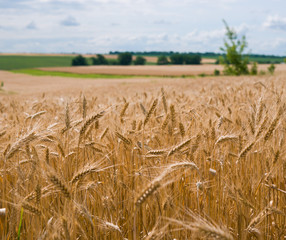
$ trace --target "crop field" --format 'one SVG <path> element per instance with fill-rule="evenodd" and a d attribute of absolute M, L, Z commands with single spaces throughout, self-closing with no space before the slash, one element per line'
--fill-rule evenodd
<path fill-rule="evenodd" d="M 273 75 L 232 77 L 178 78 L 81 79 L 44 76 L 31 76 L 0 71 L 0 79 L 5 82 L 0 92 L 0 200 L 0 234 L 3 239 L 109 239 L 283 239 L 286 235 L 286 164 L 285 160 L 286 146 L 286 100 L 283 91 L 286 78 L 285 72 L 277 72 Z"/>
<path fill-rule="evenodd" d="M 44 56 L 36 55 L 0 55 L 0 69 L 3 70 L 23 69 L 28 68 L 45 67 L 66 66 L 70 66 L 73 56 L 50 56 L 42 55 Z"/>
<path fill-rule="evenodd" d="M 214 65 L 206 64 L 204 65 L 187 65 L 155 66 L 91 66 L 69 67 L 39 68 L 43 71 L 60 72 L 70 73 L 85 74 L 108 74 L 139 75 L 148 76 L 146 75 L 157 76 L 194 76 L 202 74 L 211 75 L 213 74 L 215 69 L 223 71 L 223 65 Z M 280 72 L 286 72 L 286 64 L 278 64 L 275 71 Z M 267 71 L 267 68 L 271 65 L 267 64 L 262 64 L 258 65 L 258 70 Z"/>

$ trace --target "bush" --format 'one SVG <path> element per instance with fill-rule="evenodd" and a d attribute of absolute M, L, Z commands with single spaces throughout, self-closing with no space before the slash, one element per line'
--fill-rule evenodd
<path fill-rule="evenodd" d="M 158 57 L 157 62 L 158 65 L 165 65 L 169 64 L 169 62 L 166 56 L 164 55 L 162 55 Z"/>
<path fill-rule="evenodd" d="M 146 59 L 145 58 L 141 56 L 137 56 L 134 62 L 134 65 L 145 65 L 146 61 Z"/>
<path fill-rule="evenodd" d="M 253 75 L 257 75 L 258 71 L 257 67 L 257 63 L 255 62 L 253 62 L 250 70 L 250 74 Z"/>
<path fill-rule="evenodd" d="M 101 66 L 102 65 L 108 65 L 108 61 L 107 60 L 103 55 L 99 54 L 97 54 L 97 58 Z"/>
<path fill-rule="evenodd" d="M 108 65 L 108 61 L 107 60 L 103 55 L 99 54 L 98 53 L 96 58 L 94 57 L 91 58 L 93 66 L 94 65 Z"/>
<path fill-rule="evenodd" d="M 119 65 L 119 63 L 117 59 L 108 59 L 108 64 L 111 65 Z"/>
<path fill-rule="evenodd" d="M 131 65 L 132 61 L 132 54 L 128 52 L 124 52 L 126 53 L 121 53 L 118 55 L 118 59 L 119 65 Z"/>
<path fill-rule="evenodd" d="M 244 35 L 242 38 L 243 39 L 239 39 L 235 31 L 229 27 L 225 21 L 224 22 L 227 31 L 226 34 L 227 39 L 224 40 L 224 48 L 220 49 L 225 53 L 225 57 L 220 57 L 220 62 L 225 65 L 224 66 L 224 70 L 225 74 L 230 75 L 235 75 L 248 74 L 249 72 L 247 65 L 248 63 L 248 58 L 244 57 L 243 58 L 243 53 L 246 47 L 247 47 L 247 43 Z"/>
<path fill-rule="evenodd" d="M 214 75 L 217 76 L 221 75 L 220 74 L 220 71 L 217 69 L 214 70 Z"/>
<path fill-rule="evenodd" d="M 72 59 L 72 66 L 84 66 L 88 65 L 86 58 L 85 58 L 81 55 L 80 55 L 76 56 L 76 57 Z"/>
<path fill-rule="evenodd" d="M 180 65 L 184 63 L 184 55 L 180 54 L 172 54 L 170 57 L 171 63 L 176 65 Z"/>
<path fill-rule="evenodd" d="M 98 58 L 93 57 L 91 59 L 92 61 L 92 65 L 100 65 L 100 63 L 98 59 Z"/>
<path fill-rule="evenodd" d="M 275 68 L 276 68 L 274 64 L 271 64 L 268 68 L 268 72 L 271 74 L 273 74 L 275 70 Z"/>
<path fill-rule="evenodd" d="M 201 64 L 201 56 L 197 55 L 183 55 L 184 59 L 184 63 L 187 64 L 193 64 L 198 65 L 196 64 Z"/>

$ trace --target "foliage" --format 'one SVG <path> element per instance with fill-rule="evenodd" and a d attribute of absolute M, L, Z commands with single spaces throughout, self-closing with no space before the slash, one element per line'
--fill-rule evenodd
<path fill-rule="evenodd" d="M 197 55 L 183 55 L 184 59 L 184 63 L 187 64 L 192 64 L 197 65 L 201 63 L 201 56 L 200 56 L 196 54 Z"/>
<path fill-rule="evenodd" d="M 132 54 L 128 52 L 123 52 L 125 53 L 121 53 L 118 55 L 118 59 L 119 65 L 131 65 L 132 61 Z"/>
<path fill-rule="evenodd" d="M 276 68 L 274 64 L 272 64 L 268 67 L 268 71 L 270 74 L 274 74 L 275 68 Z"/>
<path fill-rule="evenodd" d="M 72 59 L 72 66 L 84 66 L 88 65 L 86 58 L 81 55 L 80 55 L 76 56 L 76 57 Z"/>
<path fill-rule="evenodd" d="M 141 56 L 137 56 L 134 62 L 134 65 L 145 65 L 146 63 L 146 59 L 145 58 Z"/>
<path fill-rule="evenodd" d="M 169 64 L 168 58 L 164 55 L 162 55 L 158 57 L 157 62 L 158 65 L 165 65 Z"/>
<path fill-rule="evenodd" d="M 234 29 L 232 29 L 227 25 L 226 21 L 223 21 L 225 25 L 226 29 L 226 39 L 224 39 L 224 47 L 220 48 L 225 54 L 226 55 L 220 57 L 220 61 L 224 66 L 224 73 L 228 75 L 237 75 L 248 74 L 249 72 L 247 65 L 248 63 L 248 58 L 243 55 L 244 50 L 247 46 L 247 44 L 245 36 L 243 36 L 240 40 Z"/>
<path fill-rule="evenodd" d="M 98 53 L 96 58 L 94 57 L 91 58 L 93 66 L 94 65 L 108 65 L 108 61 L 107 60 L 103 55 L 99 54 Z"/>
<path fill-rule="evenodd" d="M 180 65 L 184 63 L 184 55 L 182 54 L 172 54 L 170 57 L 171 63 L 176 65 Z"/>
<path fill-rule="evenodd" d="M 170 57 L 171 63 L 176 65 L 189 64 L 200 64 L 201 62 L 201 56 L 196 54 L 185 54 L 175 53 L 177 54 L 172 54 Z"/>
<path fill-rule="evenodd" d="M 214 70 L 214 75 L 217 76 L 221 75 L 220 74 L 220 71 L 217 69 Z"/>
<path fill-rule="evenodd" d="M 253 75 L 257 75 L 258 71 L 257 67 L 257 63 L 255 62 L 253 62 L 250 70 L 250 74 Z"/>
<path fill-rule="evenodd" d="M 119 63 L 118 59 L 108 59 L 108 64 L 111 65 L 119 65 Z"/>

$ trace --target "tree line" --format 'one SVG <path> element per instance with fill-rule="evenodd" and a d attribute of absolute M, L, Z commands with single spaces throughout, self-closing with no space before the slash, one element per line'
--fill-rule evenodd
<path fill-rule="evenodd" d="M 90 60 L 81 55 L 79 55 L 72 59 L 72 66 L 85 66 L 90 65 L 89 62 L 93 65 L 145 65 L 147 62 L 146 58 L 142 56 L 136 56 L 135 60 L 133 60 L 133 54 L 130 52 L 122 52 L 117 54 L 117 59 L 107 59 L 104 55 L 100 54 L 98 54 L 94 57 L 90 58 Z M 164 55 L 160 55 L 157 59 L 157 65 L 164 65 L 173 64 L 180 65 L 187 64 L 185 65 L 192 64 L 200 64 L 201 62 L 201 58 L 199 55 L 189 54 L 174 53 L 169 56 Z"/>

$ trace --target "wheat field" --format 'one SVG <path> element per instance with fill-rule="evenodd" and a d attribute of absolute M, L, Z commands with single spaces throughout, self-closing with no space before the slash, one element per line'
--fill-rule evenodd
<path fill-rule="evenodd" d="M 148 88 L 132 85 L 118 85 L 109 91 L 92 90 L 70 95 L 51 95 L 47 94 L 6 96 L 0 97 L 0 200 L 0 232 L 3 239 L 102 239 L 286 239 L 286 187 L 285 135 L 286 127 L 285 116 L 286 104 L 283 89 L 286 75 L 262 77 L 239 77 L 221 81 L 218 77 L 211 81 L 196 79 L 196 84 L 192 85 L 186 79 L 170 85 L 167 80 Z"/>

